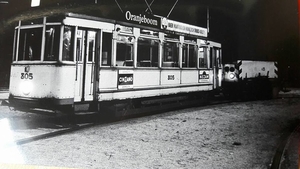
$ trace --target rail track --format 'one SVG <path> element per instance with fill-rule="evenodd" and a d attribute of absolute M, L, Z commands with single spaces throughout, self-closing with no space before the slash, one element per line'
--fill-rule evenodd
<path fill-rule="evenodd" d="M 76 113 L 72 115 L 60 114 L 58 116 L 52 113 L 52 117 L 46 122 L 53 126 L 59 126 L 61 127 L 56 127 L 55 131 L 50 132 L 26 138 L 19 139 L 14 142 L 14 145 L 21 145 L 36 141 L 58 136 L 66 134 L 96 126 L 107 125 L 123 120 L 130 118 L 134 118 L 162 113 L 168 111 L 190 107 L 205 106 L 211 106 L 229 103 L 233 100 L 227 100 L 218 95 L 203 104 L 203 98 L 199 99 L 187 100 L 179 98 L 166 100 L 162 99 L 148 101 L 144 101 L 141 106 L 137 107 L 133 106 L 129 106 L 126 102 L 122 104 L 118 104 L 111 108 L 105 110 L 105 113 L 92 112 L 86 113 Z M 282 145 L 276 153 L 272 161 L 272 167 L 279 166 L 278 162 L 283 154 L 278 153 L 283 151 L 284 140 L 283 138 L 287 138 L 286 134 L 282 136 Z M 41 115 L 46 115 L 40 111 Z M 292 132 L 285 132 L 290 134 Z M 2 105 L 5 106 L 6 104 Z"/>
<path fill-rule="evenodd" d="M 39 123 L 47 123 L 52 126 L 56 126 L 56 129 L 53 131 L 35 136 L 19 139 L 14 141 L 13 145 L 21 145 L 29 143 L 36 141 L 50 138 L 59 136 L 70 133 L 89 128 L 97 126 L 103 126 L 108 125 L 119 122 L 126 119 L 153 115 L 161 113 L 168 111 L 190 107 L 203 106 L 212 106 L 232 102 L 229 100 L 225 100 L 218 98 L 211 100 L 209 104 L 200 102 L 197 99 L 193 100 L 172 100 L 172 99 L 167 102 L 163 102 L 162 100 L 151 101 L 151 103 L 147 102 L 142 106 L 138 108 L 130 106 L 124 106 L 124 104 L 117 105 L 111 109 L 107 109 L 105 113 L 92 112 L 84 113 L 76 113 L 72 115 L 63 114 L 53 115 L 45 120 L 43 120 Z M 45 115 L 43 112 L 41 115 Z"/>
<path fill-rule="evenodd" d="M 270 169 L 285 169 L 290 167 L 286 167 L 286 165 L 291 165 L 289 164 L 283 165 L 284 163 L 288 163 L 285 156 L 286 156 L 288 150 L 288 146 L 291 144 L 291 140 L 296 139 L 300 139 L 295 137 L 300 133 L 300 120 L 296 120 L 292 122 L 291 123 L 290 127 L 285 130 L 280 138 L 280 141 L 278 145 L 274 156 L 270 165 Z M 291 152 L 294 153 L 298 153 L 298 149 L 296 146 L 296 152 Z M 297 166 L 299 168 L 299 164 L 296 164 Z M 292 162 L 295 163 L 295 161 Z"/>

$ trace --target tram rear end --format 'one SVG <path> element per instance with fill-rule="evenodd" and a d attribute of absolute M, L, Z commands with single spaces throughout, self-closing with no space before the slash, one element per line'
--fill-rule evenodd
<path fill-rule="evenodd" d="M 44 20 L 36 21 L 40 23 L 29 25 L 20 21 L 15 30 L 14 49 L 14 55 L 13 62 L 11 66 L 11 71 L 9 91 L 10 92 L 9 103 L 14 107 L 30 108 L 31 107 L 46 107 L 53 109 L 58 107 L 71 106 L 74 101 L 74 89 L 71 83 L 74 81 L 75 75 L 74 71 L 75 67 L 73 63 L 68 63 L 70 50 L 69 52 L 67 38 L 64 42 L 63 37 L 66 32 L 59 23 L 46 23 L 46 18 L 42 19 Z"/>

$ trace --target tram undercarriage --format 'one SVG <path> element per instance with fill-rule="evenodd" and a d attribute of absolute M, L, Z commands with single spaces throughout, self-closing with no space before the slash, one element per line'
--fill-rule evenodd
<path fill-rule="evenodd" d="M 29 111 L 35 109 L 51 111 L 55 113 L 73 114 L 75 113 L 94 112 L 101 113 L 109 115 L 110 114 L 117 116 L 124 116 L 146 112 L 152 111 L 159 111 L 167 109 L 178 108 L 188 106 L 200 105 L 204 105 L 208 103 L 211 99 L 215 93 L 218 93 L 218 91 L 203 91 L 199 92 L 193 92 L 187 93 L 173 94 L 162 96 L 145 97 L 141 98 L 127 99 L 122 100 L 100 101 L 79 102 L 75 103 L 69 100 L 63 100 L 47 98 L 41 99 L 27 99 L 10 96 L 8 106 L 14 107 L 14 109 L 19 110 L 25 110 Z"/>

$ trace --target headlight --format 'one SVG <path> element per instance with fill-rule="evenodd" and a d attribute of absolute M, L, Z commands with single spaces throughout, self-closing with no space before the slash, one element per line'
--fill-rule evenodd
<path fill-rule="evenodd" d="M 29 92 L 31 92 L 33 88 L 33 83 L 32 85 L 31 81 L 23 81 L 20 85 L 20 90 L 22 91 L 24 95 L 27 95 L 31 93 Z"/>
<path fill-rule="evenodd" d="M 234 73 L 230 73 L 229 76 L 230 79 L 234 79 L 235 78 L 235 74 Z"/>

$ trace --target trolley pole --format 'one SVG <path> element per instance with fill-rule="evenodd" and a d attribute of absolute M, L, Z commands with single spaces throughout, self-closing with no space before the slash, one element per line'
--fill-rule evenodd
<path fill-rule="evenodd" d="M 210 20 L 209 7 L 207 5 L 207 32 L 209 35 L 209 28 Z"/>

